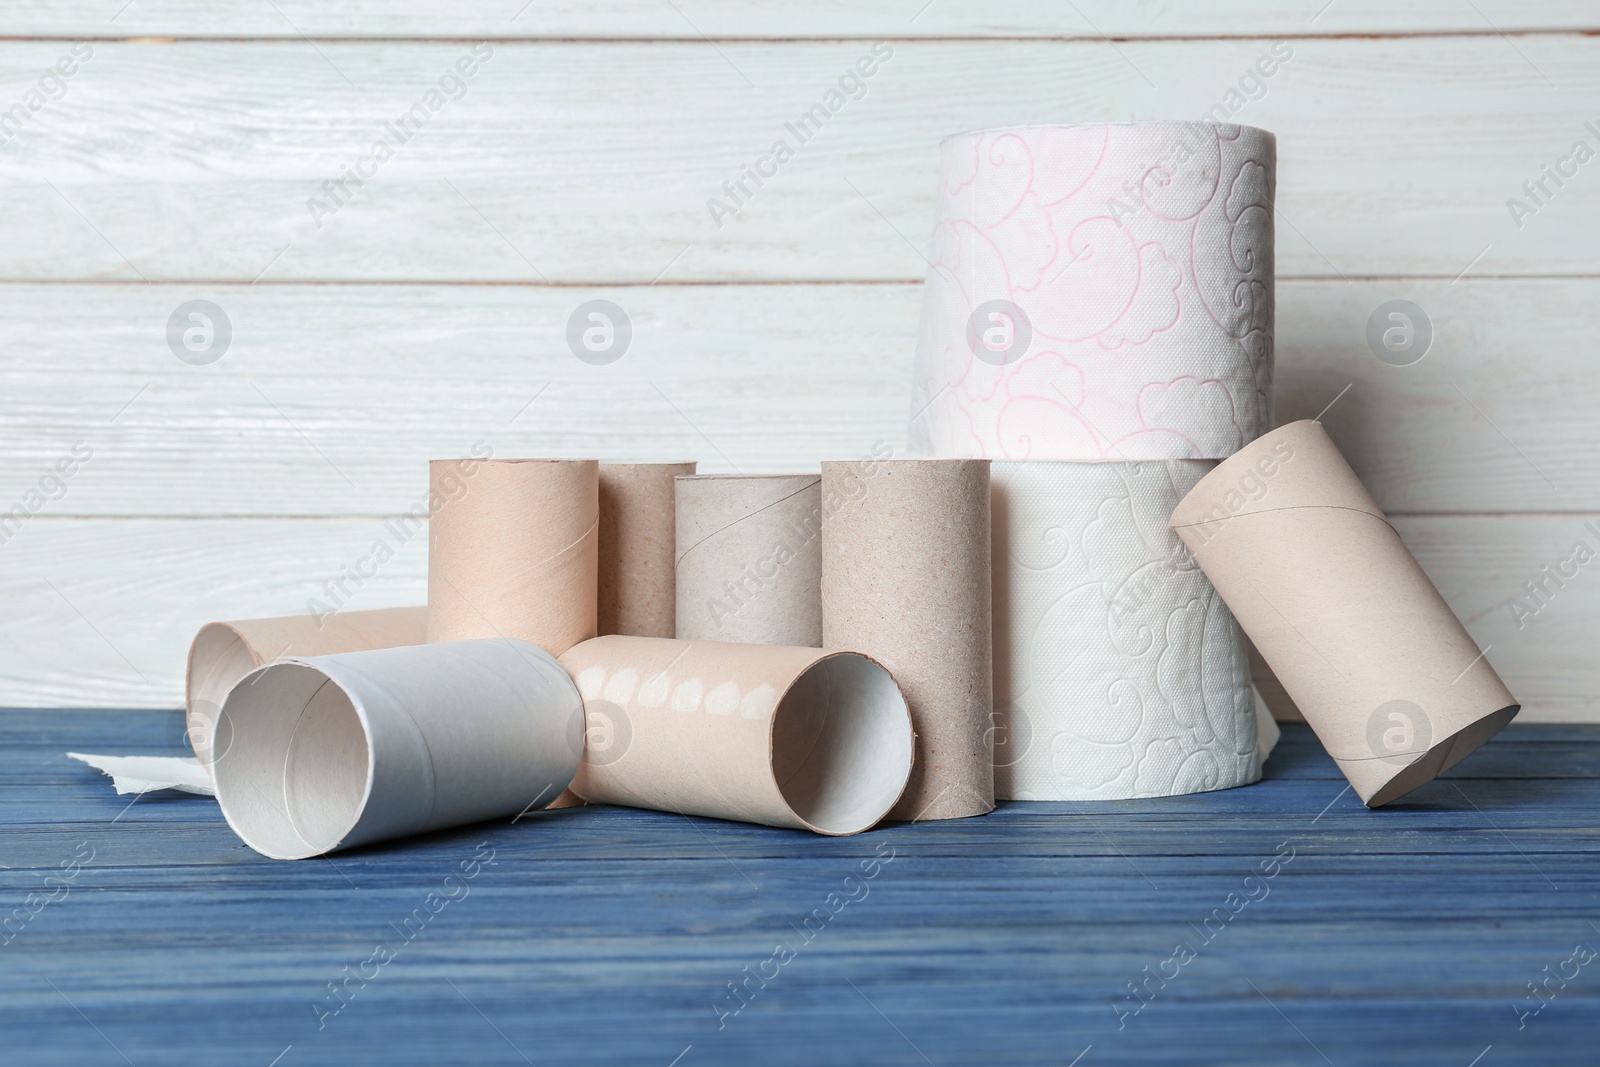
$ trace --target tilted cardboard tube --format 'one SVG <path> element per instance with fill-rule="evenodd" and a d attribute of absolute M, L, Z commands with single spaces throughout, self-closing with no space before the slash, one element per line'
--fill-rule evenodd
<path fill-rule="evenodd" d="M 959 818 L 983 814 L 994 809 L 994 756 L 992 746 L 993 671 L 990 578 L 990 489 L 988 460 L 896 460 L 823 463 L 822 601 L 824 646 L 867 653 L 890 670 L 907 699 L 916 733 L 917 757 L 908 788 L 888 817 L 899 820 Z"/>
<path fill-rule="evenodd" d="M 819 475 L 698 475 L 676 479 L 676 637 L 683 639 L 815 647 L 821 645 L 820 556 L 821 497 Z"/>
<path fill-rule="evenodd" d="M 250 847 L 273 859 L 301 859 L 340 849 L 519 813 L 546 803 L 571 782 L 582 748 L 582 704 L 572 680 L 549 653 L 525 641 L 493 639 L 296 658 L 261 667 L 237 684 L 224 701 L 217 734 L 229 744 L 228 756 L 214 765 L 218 801 L 229 824 Z"/>
<path fill-rule="evenodd" d="M 675 477 L 694 474 L 697 463 L 603 463 L 599 463 L 598 633 L 672 638 L 675 633 Z"/>
<path fill-rule="evenodd" d="M 880 821 L 902 795 L 913 763 L 913 732 L 905 701 L 889 672 L 864 655 L 811 648 L 606 636 L 577 645 L 561 657 L 584 699 L 587 721 L 584 757 L 572 790 L 587 800 L 846 835 L 864 831 Z"/>
<path fill-rule="evenodd" d="M 235 683 L 255 669 L 280 657 L 307 657 L 424 643 L 427 631 L 427 608 L 421 606 L 208 623 L 197 632 L 189 651 L 186 676 L 186 709 L 188 736 L 198 760 L 208 768 L 212 761 L 212 743 L 217 710 Z"/>
<path fill-rule="evenodd" d="M 529 641 L 556 654 L 597 633 L 598 465 L 594 460 L 507 459 L 482 461 L 469 480 L 458 478 L 458 460 L 430 462 L 432 512 L 429 525 L 428 640 L 434 642 L 500 637 Z"/>
<path fill-rule="evenodd" d="M 1459 762 L 1511 720 L 1520 707 L 1319 424 L 1301 420 L 1264 435 L 1218 466 L 1180 502 L 1170 521 L 1362 800 L 1371 808 L 1408 794 Z"/>

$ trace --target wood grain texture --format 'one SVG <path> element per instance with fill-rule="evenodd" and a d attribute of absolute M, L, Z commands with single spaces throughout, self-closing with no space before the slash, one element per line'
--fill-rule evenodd
<path fill-rule="evenodd" d="M 597 456 L 604 459 L 698 459 L 706 472 L 814 469 L 821 459 L 865 457 L 879 440 L 903 454 L 920 285 L 671 286 L 617 288 L 484 286 L 0 286 L 0 395 L 0 512 L 22 498 L 51 464 L 82 440 L 95 454 L 41 515 L 394 515 L 424 499 L 427 459 L 465 454 L 481 439 L 499 455 Z M 1600 387 L 1586 356 L 1598 279 L 1477 281 L 1288 281 L 1279 285 L 1277 405 L 1280 421 L 1315 417 L 1349 386 L 1323 419 L 1383 507 L 1397 513 L 1600 511 L 1600 453 L 1590 446 Z M 1412 299 L 1434 320 L 1435 348 L 1418 364 L 1400 369 L 1377 361 L 1364 339 L 1368 316 L 1387 299 Z M 201 368 L 181 363 L 166 346 L 165 324 L 176 305 L 194 298 L 214 299 L 230 318 L 235 339 L 221 361 Z M 616 301 L 634 325 L 630 349 L 616 364 L 593 367 L 575 358 L 564 339 L 567 320 L 581 304 L 596 297 Z"/>
<path fill-rule="evenodd" d="M 13 235 L 0 249 L 0 280 L 354 280 L 624 282 L 711 280 L 918 280 L 924 275 L 939 139 L 962 129 L 1035 121 L 1200 117 L 1251 72 L 1270 41 L 905 41 L 804 144 L 786 129 L 871 50 L 867 42 L 497 44 L 458 100 L 447 100 L 403 143 L 384 126 L 420 103 L 469 51 L 467 43 L 99 42 L 71 80 L 0 148 L 0 179 Z M 1600 81 L 1600 36 L 1307 39 L 1233 118 L 1279 132 L 1278 276 L 1600 274 L 1600 177 L 1580 168 L 1534 217 L 1514 220 L 1505 202 L 1584 137 Z M 63 42 L 0 43 L 0 102 L 20 100 L 67 48 Z M 795 152 L 730 220 L 707 204 L 783 137 Z M 325 186 L 359 163 L 368 175 L 343 207 Z M 372 146 L 382 136 L 397 145 L 380 163 Z"/>
<path fill-rule="evenodd" d="M 425 602 L 427 553 L 422 532 L 402 540 L 384 518 L 224 519 L 54 519 L 39 517 L 0 549 L 0 598 L 12 608 L 0 623 L 0 706 L 176 706 L 180 704 L 184 657 L 193 633 L 207 621 L 298 613 L 330 607 L 367 608 Z M 1510 602 L 1525 597 L 1524 582 L 1541 579 L 1541 567 L 1569 556 L 1575 539 L 1586 537 L 1591 548 L 1600 547 L 1600 537 L 1583 529 L 1600 514 L 1581 515 L 1423 516 L 1396 518 L 1396 525 L 1443 593 L 1524 705 L 1529 719 L 1599 719 L 1600 666 L 1589 651 L 1600 620 L 1600 575 L 1583 569 L 1531 617 L 1521 618 Z M 380 540 L 394 557 L 373 568 Z M 375 572 L 374 577 L 356 581 L 350 571 Z"/>
<path fill-rule="evenodd" d="M 900 450 L 939 138 L 964 128 L 1028 121 L 1197 116 L 1226 97 L 1275 39 L 1290 40 L 1295 54 L 1234 117 L 1279 132 L 1279 419 L 1324 415 L 1330 431 L 1537 716 L 1600 716 L 1591 667 L 1578 656 L 1600 612 L 1581 572 L 1520 626 L 1507 603 L 1570 550 L 1600 501 L 1589 350 L 1600 183 L 1588 164 L 1518 226 L 1505 203 L 1588 132 L 1600 70 L 1596 11 L 1587 2 L 1235 0 L 1200 5 L 1110 0 L 777 5 L 718 0 L 509 0 L 202 3 L 198 0 L 21 0 L 0 10 L 0 116 L 0 186 L 9 224 L 0 266 L 0 515 L 18 505 L 80 440 L 94 455 L 0 550 L 0 588 L 21 597 L 0 645 L 0 701 L 47 704 L 174 704 L 181 652 L 196 624 L 210 618 L 295 609 L 370 551 L 384 520 L 422 499 L 425 461 L 487 442 L 500 454 L 699 459 L 704 470 L 776 471 L 865 453 L 880 439 Z M 735 217 L 716 227 L 706 204 L 881 39 L 895 54 Z M 498 42 L 473 77 L 342 206 L 326 190 L 411 108 L 481 39 Z M 1439 333 L 1428 358 L 1409 369 L 1382 366 L 1365 347 L 1365 323 L 1378 303 L 1402 297 L 1422 305 Z M 609 368 L 582 365 L 565 348 L 565 323 L 579 302 L 603 296 L 624 306 L 636 330 L 628 357 Z M 166 350 L 166 318 L 186 299 L 219 301 L 237 333 L 221 363 L 192 368 Z M 355 607 L 419 600 L 423 552 L 411 545 L 353 597 Z M 36 112 L 28 95 L 81 38 L 93 51 Z M 313 219 L 312 197 L 339 208 Z"/>
<path fill-rule="evenodd" d="M 63 758 L 64 750 L 168 751 L 171 713 L 0 714 L 0 829 L 7 842 L 0 899 L 7 914 L 77 853 L 93 858 L 0 952 L 0 1015 L 11 1060 L 31 1064 L 218 1062 L 252 1064 L 446 1063 L 867 1064 L 1173 1064 L 1287 1064 L 1466 1065 L 1493 1046 L 1478 1064 L 1590 1064 L 1599 993 L 1587 967 L 1518 1030 L 1528 986 L 1600 936 L 1590 925 L 1600 903 L 1600 740 L 1594 727 L 1514 725 L 1448 775 L 1382 813 L 1363 810 L 1304 727 L 1289 728 L 1260 785 L 1198 796 L 1094 805 L 1008 804 L 980 819 L 892 826 L 845 840 L 606 806 L 548 812 L 297 863 L 266 861 L 238 843 L 211 800 L 154 795 L 129 807 L 98 773 Z M 1120 1028 L 1115 1007 L 1183 941 L 1199 951 Z M 347 1005 L 318 1025 L 329 984 L 356 972 L 381 941 L 400 953 L 350 988 Z M 748 968 L 776 977 L 751 983 L 748 1005 L 720 1022 L 714 1009 Z M 398 928 L 434 892 L 456 895 L 407 942 Z M 838 908 L 806 944 L 797 928 L 844 891 L 859 899 Z M 487 842 L 493 856 L 468 883 L 443 881 Z M 843 881 L 872 857 L 890 857 L 870 880 Z M 798 951 L 779 969 L 765 964 L 780 941 Z M 1261 863 L 1276 854 L 1293 857 L 1263 881 Z"/>
<path fill-rule="evenodd" d="M 1541 2 L 1421 0 L 1398 6 L 1373 0 L 1305 0 L 1213 0 L 1203 4 L 1176 4 L 1154 0 L 1078 0 L 1070 4 L 1041 0 L 1020 0 L 1002 5 L 969 0 L 903 0 L 867 3 L 833 0 L 804 4 L 753 3 L 748 0 L 612 0 L 603 4 L 578 0 L 461 0 L 446 6 L 431 0 L 277 0 L 272 4 L 191 0 L 13 0 L 0 17 L 0 36 L 111 36 L 300 38 L 420 37 L 425 38 L 553 38 L 720 39 L 988 37 L 1163 37 L 1404 33 L 1475 33 L 1584 30 L 1600 25 L 1592 7 L 1581 0 L 1545 0 Z"/>

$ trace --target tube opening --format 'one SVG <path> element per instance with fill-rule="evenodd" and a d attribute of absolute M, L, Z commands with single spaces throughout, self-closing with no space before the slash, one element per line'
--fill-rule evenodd
<path fill-rule="evenodd" d="M 359 821 L 371 785 L 370 754 L 365 726 L 349 695 L 320 670 L 305 664 L 283 663 L 260 668 L 241 681 L 225 699 L 217 724 L 217 736 L 230 739 L 229 755 L 213 764 L 218 801 L 230 825 L 249 846 L 274 859 L 301 859 L 335 850 Z"/>
<path fill-rule="evenodd" d="M 1372 795 L 1365 803 L 1370 809 L 1384 806 L 1403 797 L 1438 777 L 1492 738 L 1512 720 L 1520 709 L 1520 705 L 1510 705 L 1472 723 L 1433 746 L 1415 761 L 1404 768 Z"/>
<path fill-rule="evenodd" d="M 872 660 L 855 653 L 836 653 L 818 661 L 804 671 L 784 694 L 774 712 L 771 737 L 773 774 L 787 806 L 809 827 L 824 834 L 845 835 L 860 832 L 879 822 L 899 799 L 909 779 L 913 757 L 913 735 L 907 703 L 890 673 Z"/>
<path fill-rule="evenodd" d="M 192 642 L 187 668 L 186 689 L 186 743 L 204 767 L 209 769 L 215 760 L 226 755 L 226 745 L 218 745 L 216 727 L 219 710 L 234 685 L 260 664 L 246 642 L 233 627 L 213 622 L 201 628 Z"/>

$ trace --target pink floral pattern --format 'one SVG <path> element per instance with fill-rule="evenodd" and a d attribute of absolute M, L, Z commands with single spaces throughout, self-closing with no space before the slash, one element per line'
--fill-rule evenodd
<path fill-rule="evenodd" d="M 1255 128 L 1196 122 L 1142 122 L 1013 128 L 957 135 L 942 144 L 941 182 L 914 376 L 910 444 L 914 454 L 1060 460 L 1224 458 L 1272 426 L 1274 136 Z M 977 308 L 996 299 L 1015 304 L 1031 324 L 1031 342 L 1019 357 L 980 359 L 968 346 L 968 322 Z"/>

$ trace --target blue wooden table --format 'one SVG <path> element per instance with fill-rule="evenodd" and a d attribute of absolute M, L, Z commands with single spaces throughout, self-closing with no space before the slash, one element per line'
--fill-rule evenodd
<path fill-rule="evenodd" d="M 1291 726 L 1259 786 L 1186 798 L 1091 805 L 1017 803 L 980 819 L 890 827 L 845 840 L 667 814 L 598 807 L 549 812 L 298 863 L 269 862 L 242 846 L 210 799 L 158 793 L 131 803 L 64 751 L 169 752 L 178 730 L 174 712 L 0 712 L 0 1065 L 536 1064 L 1077 1064 L 1590 1065 L 1600 1052 L 1600 727 L 1514 725 L 1455 771 L 1386 811 L 1364 810 L 1306 729 Z"/>

